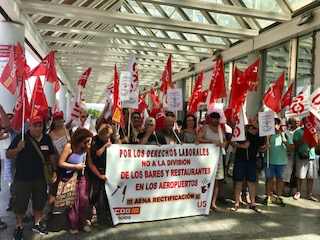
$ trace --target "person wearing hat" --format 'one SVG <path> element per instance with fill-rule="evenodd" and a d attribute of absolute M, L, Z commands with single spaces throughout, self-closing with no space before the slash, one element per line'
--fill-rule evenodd
<path fill-rule="evenodd" d="M 222 181 L 224 178 L 224 172 L 223 163 L 222 150 L 225 146 L 224 132 L 219 133 L 220 115 L 218 112 L 213 111 L 213 112 L 207 114 L 207 122 L 199 132 L 198 137 L 198 141 L 201 143 L 210 143 L 215 145 L 221 149 L 220 152 L 215 180 L 214 187 L 214 191 L 212 199 L 211 207 L 212 211 L 217 209 L 216 202 L 219 192 L 219 185 L 223 186 L 222 185 Z M 224 140 L 222 143 L 220 139 L 221 138 L 220 134 L 224 135 L 222 136 Z"/>
<path fill-rule="evenodd" d="M 33 232 L 43 234 L 47 234 L 46 227 L 41 222 L 43 215 L 43 210 L 47 201 L 47 187 L 51 180 L 50 177 L 50 170 L 52 170 L 52 163 L 54 159 L 54 148 L 51 140 L 48 135 L 43 133 L 44 123 L 42 116 L 33 116 L 30 120 L 29 130 L 24 135 L 24 141 L 21 133 L 14 138 L 6 153 L 7 157 L 16 161 L 15 184 L 14 193 L 16 199 L 13 205 L 14 212 L 16 215 L 16 228 L 14 232 L 14 239 L 18 240 L 23 238 L 23 218 L 27 210 L 30 199 L 32 203 L 34 219 L 34 224 L 32 228 Z"/>
<path fill-rule="evenodd" d="M 164 136 L 157 132 L 156 131 L 156 120 L 152 117 L 148 117 L 145 122 L 145 131 L 142 133 L 138 134 L 139 143 L 141 144 L 156 145 L 166 144 L 167 143 L 165 138 L 164 137 Z"/>

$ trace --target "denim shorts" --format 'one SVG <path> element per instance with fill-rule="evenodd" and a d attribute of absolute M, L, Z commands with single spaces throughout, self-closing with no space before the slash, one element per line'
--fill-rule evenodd
<path fill-rule="evenodd" d="M 284 169 L 286 165 L 276 165 L 270 164 L 268 169 L 266 165 L 265 168 L 265 174 L 267 179 L 269 179 L 275 177 L 279 179 L 283 179 Z"/>

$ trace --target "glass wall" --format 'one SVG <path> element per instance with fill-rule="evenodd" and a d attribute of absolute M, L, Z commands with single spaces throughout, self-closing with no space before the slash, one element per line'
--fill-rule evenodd
<path fill-rule="evenodd" d="M 314 39 L 312 34 L 298 38 L 298 50 L 297 63 L 296 84 L 295 93 L 297 94 L 306 86 L 311 86 L 311 90 L 313 90 L 313 63 Z"/>
<path fill-rule="evenodd" d="M 273 82 L 277 80 L 280 75 L 284 72 L 286 73 L 286 78 L 285 85 L 285 89 L 288 83 L 288 76 L 290 61 L 290 42 L 285 43 L 277 46 L 266 50 L 265 55 L 266 53 L 265 60 L 266 60 L 265 65 L 265 70 L 263 76 L 263 92 L 265 92 L 269 86 L 271 82 Z"/>

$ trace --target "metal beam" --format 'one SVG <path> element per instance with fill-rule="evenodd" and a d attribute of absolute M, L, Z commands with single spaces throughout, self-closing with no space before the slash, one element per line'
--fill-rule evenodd
<path fill-rule="evenodd" d="M 99 42 L 83 40 L 77 40 L 61 38 L 49 37 L 43 37 L 44 41 L 49 42 L 56 42 L 69 44 L 73 44 L 89 46 L 100 48 L 109 49 L 124 49 L 142 51 L 149 52 L 168 53 L 184 55 L 198 56 L 201 57 L 209 57 L 210 55 L 211 54 L 201 52 L 189 51 L 176 50 L 166 49 L 153 48 L 149 47 L 144 47 L 132 45 L 112 44 L 107 44 L 103 42 Z"/>
<path fill-rule="evenodd" d="M 58 26 L 47 24 L 36 24 L 36 27 L 41 30 L 49 31 L 53 31 L 69 33 L 89 35 L 96 37 L 103 38 L 117 38 L 148 42 L 163 43 L 178 45 L 197 47 L 205 48 L 218 49 L 226 49 L 226 45 L 222 44 L 213 44 L 201 42 L 191 41 L 183 41 L 176 39 L 159 38 L 150 36 L 145 36 L 133 34 L 129 34 L 113 32 L 101 32 L 92 30 L 88 30 L 81 28 L 74 28 L 68 27 Z"/>
<path fill-rule="evenodd" d="M 282 14 L 274 12 L 268 11 L 263 11 L 249 8 L 232 6 L 221 4 L 207 2 L 203 2 L 198 0 L 182 0 L 184 1 L 178 0 L 135 0 L 138 1 L 147 2 L 156 4 L 167 5 L 175 7 L 188 8 L 208 11 L 225 14 L 246 17 L 250 17 L 275 21 L 282 22 L 291 20 L 291 15 L 287 14 Z"/>
<path fill-rule="evenodd" d="M 94 65 L 98 63 L 128 63 L 128 60 L 124 59 L 114 58 L 92 57 L 84 56 L 75 58 L 70 56 L 64 55 L 66 56 L 57 56 L 57 59 L 62 62 L 64 61 L 69 62 L 73 62 L 78 63 L 76 62 L 81 62 L 85 61 L 86 62 L 91 63 L 91 65 Z M 154 62 L 139 60 L 137 60 L 136 63 L 140 65 L 148 65 L 164 67 L 166 63 L 166 62 L 161 61 L 159 62 Z M 181 68 L 185 68 L 189 67 L 189 64 L 174 62 L 173 66 Z"/>
<path fill-rule="evenodd" d="M 67 56 L 71 56 L 75 58 L 82 57 L 112 57 L 109 59 L 112 59 L 116 57 L 118 59 L 125 59 L 129 60 L 129 59 L 133 54 L 122 53 L 112 52 L 99 52 L 97 51 L 93 52 L 89 52 L 85 50 L 81 51 L 72 50 L 72 48 L 69 49 L 71 50 L 66 50 L 66 51 L 59 49 L 57 51 L 57 56 L 62 56 L 60 57 Z M 135 59 L 141 60 L 145 59 L 152 60 L 167 61 L 167 57 L 162 57 L 155 55 L 147 55 L 135 54 L 133 55 L 137 58 Z M 173 60 L 174 62 L 185 63 L 197 63 L 200 61 L 197 59 L 183 59 L 173 55 Z"/>
<path fill-rule="evenodd" d="M 293 11 L 290 6 L 288 2 L 286 1 L 288 0 L 276 0 L 277 3 L 283 12 L 287 14 L 292 14 L 293 12 Z"/>
<path fill-rule="evenodd" d="M 116 23 L 116 24 L 133 26 L 157 29 L 174 31 L 178 31 L 197 34 L 214 35 L 236 38 L 250 37 L 258 35 L 258 31 L 249 29 L 236 29 L 208 24 L 204 24 L 186 21 L 181 21 L 159 17 L 141 16 L 133 14 L 123 13 L 116 12 L 118 13 L 107 12 L 95 9 L 91 9 L 66 5 L 53 4 L 51 3 L 35 0 L 28 0 L 28 2 L 23 2 L 20 7 L 27 13 L 39 14 L 40 13 L 47 16 L 64 18 L 68 19 L 72 19 L 74 18 L 80 20 L 107 23 Z"/>

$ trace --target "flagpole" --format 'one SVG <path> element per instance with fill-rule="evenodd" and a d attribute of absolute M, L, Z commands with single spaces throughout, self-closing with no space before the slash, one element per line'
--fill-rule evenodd
<path fill-rule="evenodd" d="M 22 141 L 23 143 L 25 136 L 24 137 L 25 127 L 25 94 L 24 79 L 22 79 L 21 83 L 21 87 L 23 87 L 22 92 L 22 109 L 23 107 L 22 116 Z"/>
<path fill-rule="evenodd" d="M 128 140 L 130 140 L 131 126 L 131 120 L 132 110 L 133 109 L 129 108 L 129 112 L 128 127 L 128 136 L 127 134 Z"/>

